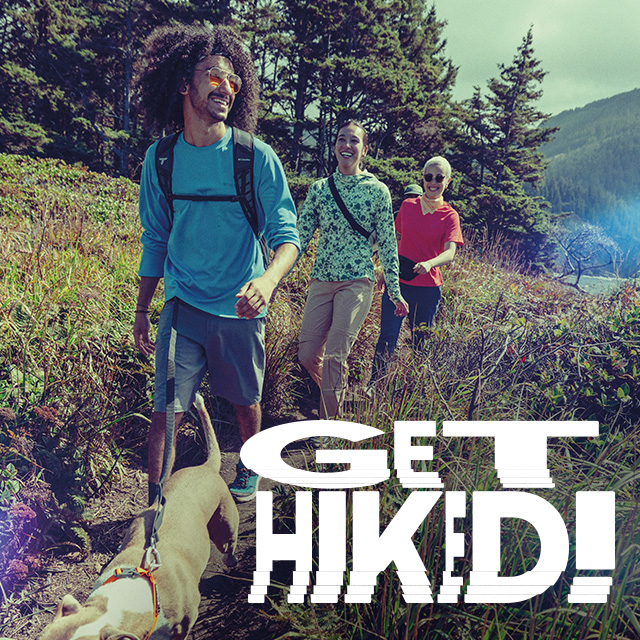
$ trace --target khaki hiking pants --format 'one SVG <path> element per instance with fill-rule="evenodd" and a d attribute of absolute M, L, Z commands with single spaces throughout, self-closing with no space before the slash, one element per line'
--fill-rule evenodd
<path fill-rule="evenodd" d="M 299 338 L 298 359 L 321 389 L 320 418 L 333 418 L 339 416 L 346 393 L 348 378 L 348 356 L 371 305 L 374 285 L 368 278 L 338 282 L 328 282 L 312 279 L 310 283 Z"/>

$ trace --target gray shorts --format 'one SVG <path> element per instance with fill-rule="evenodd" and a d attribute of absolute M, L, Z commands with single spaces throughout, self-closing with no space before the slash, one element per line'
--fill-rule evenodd
<path fill-rule="evenodd" d="M 180 301 L 177 319 L 177 337 L 175 355 L 175 384 L 176 412 L 189 410 L 208 367 L 210 377 L 210 388 L 212 395 L 224 397 L 234 404 L 249 406 L 261 401 L 265 364 L 265 318 L 247 319 L 226 318 L 209 314 Z M 166 412 L 166 384 L 167 360 L 175 298 L 165 304 L 160 316 L 156 341 L 154 411 Z"/>

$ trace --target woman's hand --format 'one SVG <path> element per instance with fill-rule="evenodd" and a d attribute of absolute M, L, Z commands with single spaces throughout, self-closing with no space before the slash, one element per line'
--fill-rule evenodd
<path fill-rule="evenodd" d="M 409 309 L 407 302 L 403 298 L 396 304 L 395 315 L 401 317 L 408 315 Z"/>
<path fill-rule="evenodd" d="M 426 274 L 430 271 L 432 267 L 429 260 L 425 261 L 416 263 L 413 269 L 414 272 L 418 274 Z"/>

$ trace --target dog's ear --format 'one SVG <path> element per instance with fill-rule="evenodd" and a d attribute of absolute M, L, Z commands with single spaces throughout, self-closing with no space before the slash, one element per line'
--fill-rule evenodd
<path fill-rule="evenodd" d="M 100 634 L 100 640 L 141 640 L 138 636 L 134 634 L 129 632 L 125 632 L 110 625 L 106 625 L 101 631 Z"/>
<path fill-rule="evenodd" d="M 58 607 L 54 620 L 74 614 L 78 612 L 82 607 L 81 605 L 73 595 L 67 593 L 63 598 Z"/>

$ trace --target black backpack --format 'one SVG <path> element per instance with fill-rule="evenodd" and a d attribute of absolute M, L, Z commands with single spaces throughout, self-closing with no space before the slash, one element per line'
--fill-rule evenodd
<path fill-rule="evenodd" d="M 253 181 L 254 151 L 253 136 L 245 131 L 232 127 L 234 176 L 237 194 L 229 195 L 208 196 L 184 194 L 175 194 L 172 190 L 172 175 L 174 155 L 174 148 L 180 133 L 173 133 L 160 140 L 156 148 L 155 159 L 156 170 L 160 186 L 169 206 L 171 218 L 173 221 L 175 200 L 207 201 L 224 201 L 239 202 L 243 212 L 261 248 L 265 269 L 269 262 L 270 251 L 264 236 L 260 233 Z"/>

